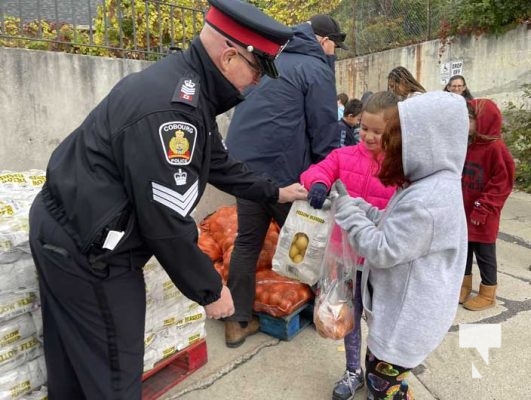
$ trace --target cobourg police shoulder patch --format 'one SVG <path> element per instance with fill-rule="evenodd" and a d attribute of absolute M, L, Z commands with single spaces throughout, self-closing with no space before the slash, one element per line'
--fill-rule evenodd
<path fill-rule="evenodd" d="M 192 159 L 197 138 L 197 128 L 193 125 L 189 123 L 180 121 L 173 121 L 171 122 L 166 122 L 159 127 L 159 134 L 161 141 L 163 153 L 167 162 L 172 165 L 189 165 Z"/>

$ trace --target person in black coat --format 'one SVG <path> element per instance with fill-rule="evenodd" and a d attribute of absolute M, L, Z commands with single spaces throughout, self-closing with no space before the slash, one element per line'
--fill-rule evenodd
<path fill-rule="evenodd" d="M 241 93 L 247 86 L 258 83 L 264 74 L 274 78 L 279 76 L 274 61 L 293 32 L 249 4 L 235 0 L 210 0 L 211 6 L 205 17 L 206 25 L 188 50 L 171 54 L 141 72 L 130 75 L 121 80 L 87 117 L 52 153 L 47 169 L 47 182 L 33 203 L 30 213 L 30 245 L 38 273 L 43 320 L 44 344 L 50 399 L 140 399 L 143 367 L 146 296 L 142 268 L 153 254 L 183 294 L 203 306 L 209 318 L 229 317 L 234 311 L 232 296 L 208 258 L 197 246 L 198 233 L 196 224 L 190 214 L 199 201 L 208 183 L 235 196 L 266 203 L 286 202 L 306 198 L 306 191 L 298 184 L 282 188 L 271 180 L 257 175 L 227 153 L 216 125 L 216 117 L 243 100 Z"/>
<path fill-rule="evenodd" d="M 271 178 L 280 185 L 288 185 L 299 181 L 299 175 L 312 164 L 321 160 L 333 149 L 340 146 L 339 136 L 331 133 L 337 123 L 336 91 L 334 70 L 335 58 L 335 48 L 342 47 L 345 37 L 336 21 L 329 16 L 320 14 L 312 17 L 310 21 L 293 27 L 294 36 L 277 60 L 280 77 L 275 80 L 267 78 L 247 93 L 246 100 L 236 108 L 228 130 L 226 143 L 231 155 L 244 162 L 253 170 Z M 228 286 L 233 294 L 235 309 L 235 314 L 225 320 L 225 339 L 227 347 L 239 347 L 246 337 L 258 331 L 260 323 L 251 315 L 255 294 L 255 278 L 256 264 L 270 223 L 273 218 L 282 227 L 290 208 L 290 204 L 266 204 L 237 197 L 238 231 L 231 257 L 228 280 Z M 244 132 L 254 132 L 250 136 Z"/>

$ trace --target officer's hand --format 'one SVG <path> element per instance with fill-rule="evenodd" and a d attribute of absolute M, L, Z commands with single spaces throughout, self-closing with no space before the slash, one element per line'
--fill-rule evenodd
<path fill-rule="evenodd" d="M 303 200 L 307 199 L 308 193 L 304 186 L 299 183 L 295 183 L 293 184 L 279 189 L 279 197 L 278 202 L 283 203 L 292 202 L 296 200 Z"/>
<path fill-rule="evenodd" d="M 216 319 L 223 318 L 231 316 L 235 312 L 234 305 L 231 293 L 227 286 L 223 285 L 220 297 L 218 300 L 205 306 L 204 306 L 207 317 Z"/>
<path fill-rule="evenodd" d="M 309 192 L 308 196 L 309 202 L 312 207 L 316 209 L 321 209 L 326 199 L 328 190 L 327 186 L 324 183 L 318 182 L 312 185 Z"/>

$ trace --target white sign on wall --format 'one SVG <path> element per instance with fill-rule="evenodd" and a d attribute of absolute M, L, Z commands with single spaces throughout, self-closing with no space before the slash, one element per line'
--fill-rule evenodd
<path fill-rule="evenodd" d="M 463 60 L 456 60 L 454 61 L 446 62 L 441 64 L 440 70 L 440 74 L 441 84 L 447 84 L 450 78 L 455 75 L 463 75 Z"/>

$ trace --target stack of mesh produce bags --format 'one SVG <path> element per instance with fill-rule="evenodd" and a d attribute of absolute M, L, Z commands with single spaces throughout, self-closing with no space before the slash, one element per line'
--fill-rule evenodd
<path fill-rule="evenodd" d="M 313 292 L 308 285 L 278 274 L 272 270 L 272 262 L 279 236 L 279 226 L 272 222 L 269 227 L 265 240 L 256 265 L 256 291 L 254 305 L 254 312 L 262 312 L 277 317 L 287 316 L 306 303 L 313 299 Z M 237 221 L 236 206 L 224 206 L 219 208 L 200 222 L 199 226 L 200 232 L 198 245 L 212 260 L 216 269 L 225 283 L 228 279 L 230 260 L 234 246 L 234 241 L 237 234 Z"/>

